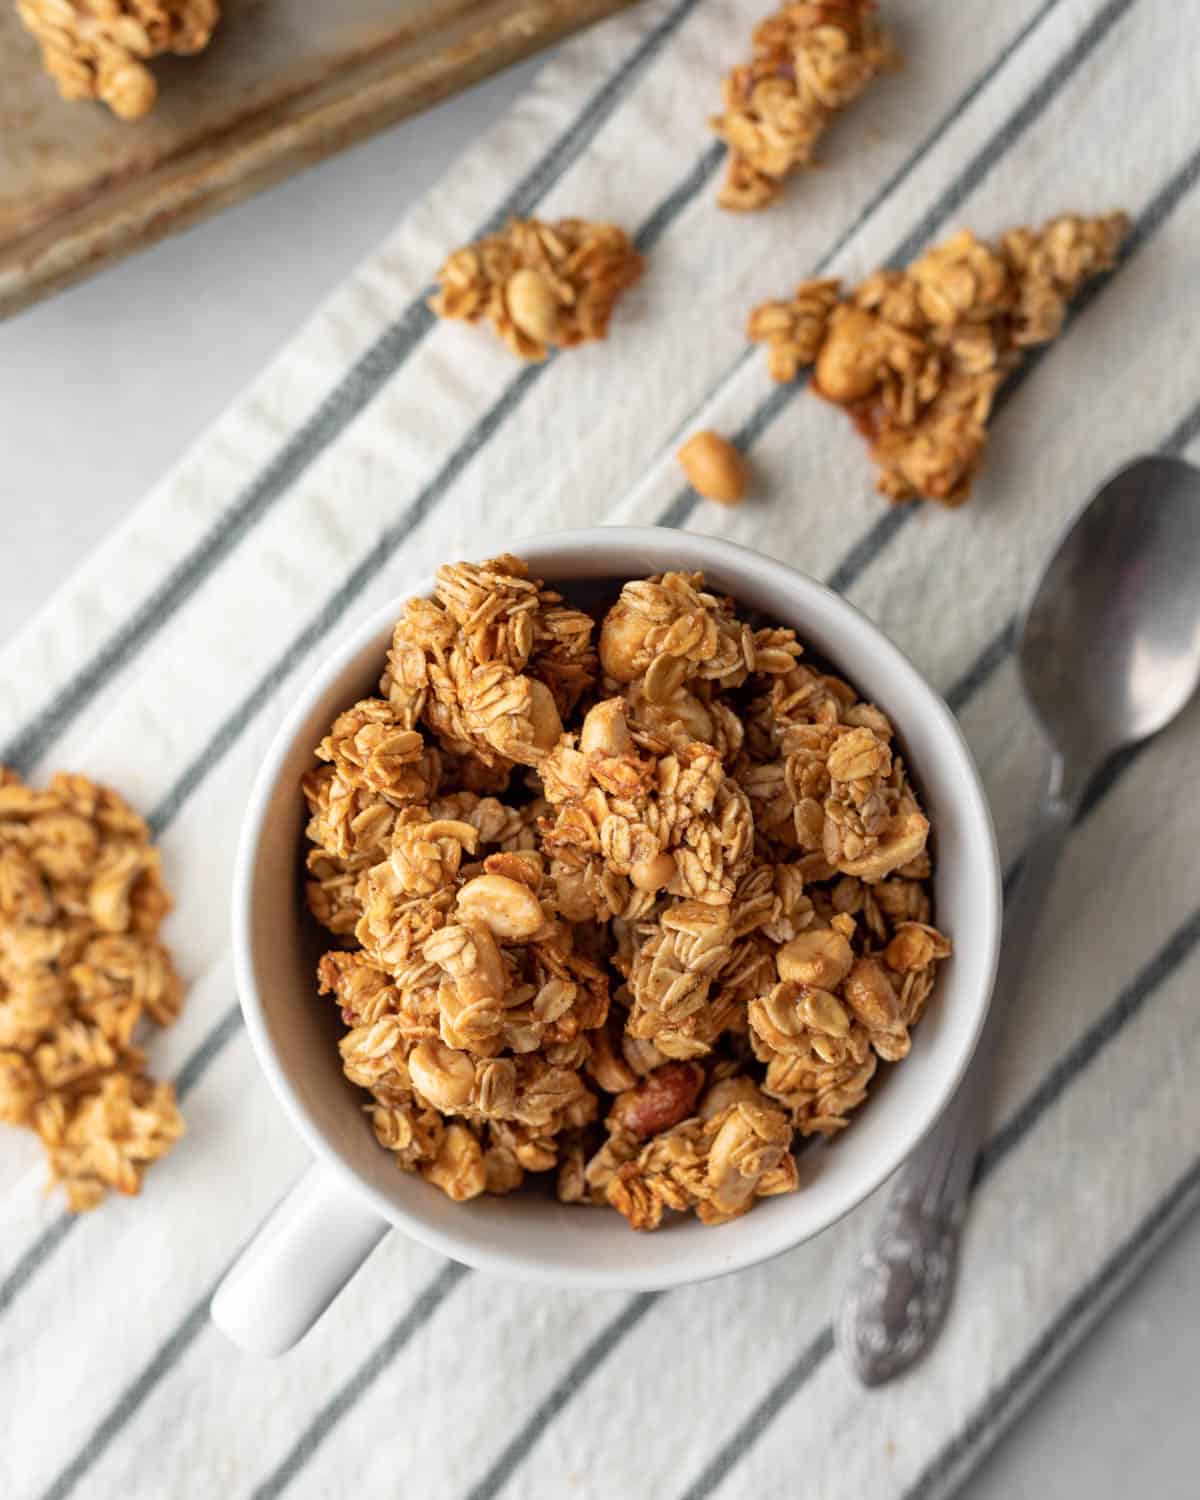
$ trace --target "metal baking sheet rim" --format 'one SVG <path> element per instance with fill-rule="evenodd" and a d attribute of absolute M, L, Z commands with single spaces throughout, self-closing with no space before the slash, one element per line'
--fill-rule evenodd
<path fill-rule="evenodd" d="M 121 204 L 107 204 L 101 199 L 64 214 L 18 240 L 0 254 L 0 317 L 6 316 L 240 200 L 469 85 L 572 32 L 629 5 L 632 0 L 540 0 L 487 23 L 417 62 L 408 57 L 364 84 L 349 68 L 336 96 L 315 102 L 300 94 L 293 114 L 264 128 L 250 123 L 243 138 L 211 158 L 212 146 L 197 148 L 175 163 L 158 169 L 139 196 L 135 183 L 125 184 Z"/>

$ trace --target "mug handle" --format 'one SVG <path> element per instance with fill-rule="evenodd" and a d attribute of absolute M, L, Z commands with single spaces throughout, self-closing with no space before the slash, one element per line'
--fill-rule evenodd
<path fill-rule="evenodd" d="M 390 1226 L 339 1185 L 327 1168 L 314 1163 L 269 1214 L 218 1286 L 210 1305 L 211 1320 L 237 1345 L 248 1352 L 275 1358 L 290 1349 L 309 1331 L 383 1238 Z"/>

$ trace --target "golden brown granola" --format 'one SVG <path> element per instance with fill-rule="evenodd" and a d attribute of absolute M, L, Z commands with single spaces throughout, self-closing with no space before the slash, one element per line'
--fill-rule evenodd
<path fill-rule="evenodd" d="M 719 1225 L 748 1212 L 758 1198 L 796 1191 L 799 1182 L 795 1159 L 791 1153 L 792 1127 L 786 1114 L 760 1093 L 751 1080 L 745 1079 L 747 1095 L 722 1105 L 723 1084 L 718 1082 L 702 1101 L 698 1114 L 657 1134 L 609 1177 L 605 1190 L 608 1201 L 626 1217 L 634 1229 L 648 1230 L 660 1227 L 664 1211 L 693 1209 L 703 1224 Z"/>
<path fill-rule="evenodd" d="M 900 62 L 899 55 L 878 26 L 873 0 L 802 0 L 782 7 L 754 28 L 752 60 L 732 68 L 723 83 L 723 113 L 713 118 L 711 127 L 730 148 L 726 179 L 717 200 L 724 209 L 743 211 L 762 209 L 779 196 L 784 178 L 795 170 L 812 166 L 814 148 L 837 114 L 851 104 L 881 71 Z"/>
<path fill-rule="evenodd" d="M 439 317 L 476 322 L 487 318 L 503 341 L 524 360 L 544 360 L 551 346 L 565 348 L 606 337 L 611 315 L 619 296 L 642 275 L 643 259 L 624 230 L 615 225 L 572 218 L 551 224 L 536 220 L 512 220 L 504 230 L 451 253 L 438 274 L 440 289 L 430 300 L 430 307 Z"/>
<path fill-rule="evenodd" d="M 146 824 L 116 793 L 79 776 L 60 774 L 41 792 L 29 787 L 13 772 L 0 766 L 0 1121 L 33 1129 L 46 1147 L 53 1182 L 62 1182 L 72 1211 L 94 1208 L 109 1190 L 137 1194 L 147 1165 L 167 1152 L 184 1131 L 171 1086 L 150 1080 L 135 1036 L 144 1015 L 163 1027 L 177 1018 L 183 988 L 157 932 L 170 904 Z"/>
<path fill-rule="evenodd" d="M 17 11 L 24 25 L 41 46 L 44 69 L 54 78 L 65 100 L 99 99 L 122 119 L 133 120 L 145 116 L 155 102 L 158 87 L 146 61 L 163 54 L 188 55 L 200 52 L 207 44 L 220 18 L 218 0 L 17 0 Z"/>
<path fill-rule="evenodd" d="M 627 583 L 599 623 L 573 609 L 511 557 L 440 569 L 433 598 L 410 600 L 395 629 L 378 697 L 362 700 L 337 717 L 302 785 L 309 804 L 308 905 L 341 944 L 319 963 L 320 990 L 335 997 L 347 1029 L 340 1046 L 346 1076 L 371 1094 L 371 1124 L 396 1161 L 457 1199 L 516 1190 L 528 1174 L 553 1173 L 563 1202 L 614 1205 L 638 1229 L 656 1228 L 669 1210 L 691 1210 L 710 1225 L 741 1215 L 759 1198 L 796 1189 L 795 1139 L 844 1129 L 881 1060 L 903 1059 L 949 944 L 931 923 L 929 830 L 885 717 L 842 680 L 807 663 L 792 630 L 749 623 L 698 574 L 671 573 Z"/>
<path fill-rule="evenodd" d="M 1088 280 L 1112 268 L 1130 221 L 1122 212 L 1091 218 L 1067 215 L 1051 220 L 1039 231 L 1015 228 L 990 247 L 964 229 L 902 270 L 877 271 L 845 298 L 837 280 L 804 281 L 788 301 L 762 303 L 749 317 L 748 338 L 767 345 L 770 374 L 778 381 L 792 380 L 803 366 L 814 365 L 813 390 L 848 411 L 880 469 L 878 489 L 894 503 L 924 497 L 954 508 L 966 500 L 983 455 L 987 425 L 998 389 L 1021 361 L 1023 349 L 1050 341 L 1060 330 L 1070 301 Z"/>

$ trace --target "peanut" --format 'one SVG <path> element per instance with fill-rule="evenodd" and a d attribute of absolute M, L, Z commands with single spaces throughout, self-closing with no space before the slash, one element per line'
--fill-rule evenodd
<path fill-rule="evenodd" d="M 818 354 L 815 367 L 815 384 L 820 393 L 832 401 L 842 403 L 862 398 L 872 391 L 878 383 L 880 362 L 878 325 L 871 314 L 848 303 L 838 308 L 830 323 L 827 335 Z"/>
<path fill-rule="evenodd" d="M 776 954 L 776 964 L 780 979 L 816 986 L 829 990 L 835 989 L 849 972 L 853 961 L 852 948 L 844 935 L 831 929 L 812 929 L 802 933 L 779 949 Z"/>
<path fill-rule="evenodd" d="M 563 731 L 561 719 L 553 696 L 547 687 L 535 678 L 530 681 L 531 701 L 530 717 L 533 729 L 533 744 L 538 750 L 549 751 L 558 743 Z"/>
<path fill-rule="evenodd" d="M 899 999 L 887 971 L 881 963 L 874 959 L 858 959 L 844 982 L 842 993 L 848 1005 L 856 1017 L 871 1031 L 893 1031 L 902 1025 Z"/>
<path fill-rule="evenodd" d="M 486 874 L 476 877 L 463 886 L 458 895 L 458 909 L 465 918 L 475 920 L 503 940 L 521 941 L 531 937 L 546 923 L 542 907 L 528 885 L 503 875 Z"/>
<path fill-rule="evenodd" d="M 949 945 L 939 932 L 927 925 L 916 922 L 907 921 L 900 924 L 885 951 L 885 959 L 888 967 L 900 974 L 925 969 L 935 960 L 948 956 Z"/>
<path fill-rule="evenodd" d="M 605 673 L 619 683 L 633 682 L 645 669 L 645 639 L 650 627 L 649 621 L 619 602 L 607 614 L 602 624 L 599 641 L 599 657 Z"/>
<path fill-rule="evenodd" d="M 640 891 L 651 893 L 664 889 L 670 882 L 676 872 L 675 858 L 665 850 L 653 857 L 635 862 L 630 869 L 629 877 L 633 885 Z"/>
<path fill-rule="evenodd" d="M 605 1026 L 591 1033 L 591 1053 L 586 1064 L 587 1071 L 599 1086 L 607 1092 L 616 1094 L 634 1088 L 637 1083 L 637 1075 L 614 1047 L 612 1031 Z"/>
<path fill-rule="evenodd" d="M 505 288 L 505 298 L 510 316 L 514 324 L 531 339 L 543 344 L 552 341 L 557 331 L 559 320 L 559 302 L 552 286 L 543 275 L 531 268 L 521 268 L 510 277 Z"/>
<path fill-rule="evenodd" d="M 839 1038 L 845 1038 L 849 1033 L 850 1026 L 848 1014 L 835 995 L 819 987 L 807 984 L 802 986 L 798 1001 L 799 1014 L 809 1030 Z"/>
<path fill-rule="evenodd" d="M 744 499 L 747 487 L 747 469 L 742 456 L 730 441 L 709 429 L 693 435 L 678 451 L 677 458 L 690 484 L 700 495 L 726 505 L 737 505 Z"/>
<path fill-rule="evenodd" d="M 633 742 L 625 719 L 625 702 L 620 698 L 611 698 L 595 705 L 585 717 L 580 736 L 580 750 L 587 755 L 596 753 L 606 756 L 621 756 L 633 751 Z"/>
<path fill-rule="evenodd" d="M 474 1061 L 464 1052 L 456 1050 L 438 1041 L 420 1041 L 408 1058 L 409 1073 L 414 1087 L 433 1107 L 444 1113 L 453 1113 L 465 1106 L 471 1098 L 475 1077 Z"/>

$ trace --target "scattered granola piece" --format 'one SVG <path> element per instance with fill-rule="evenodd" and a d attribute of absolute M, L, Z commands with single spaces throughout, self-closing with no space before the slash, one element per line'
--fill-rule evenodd
<path fill-rule="evenodd" d="M 65 100 L 98 99 L 126 121 L 141 118 L 152 108 L 158 91 L 155 79 L 145 62 L 163 54 L 192 55 L 205 48 L 221 16 L 217 0 L 99 0 L 17 0 L 17 11 L 25 27 L 41 45 L 44 69 L 54 78 Z"/>
<path fill-rule="evenodd" d="M 744 457 L 729 440 L 709 429 L 695 434 L 678 449 L 677 458 L 690 484 L 700 495 L 725 505 L 737 505 L 744 499 L 747 487 L 747 471 Z"/>
<path fill-rule="evenodd" d="M 512 220 L 504 231 L 453 252 L 439 271 L 440 290 L 430 299 L 430 307 L 439 317 L 476 322 L 487 318 L 500 338 L 524 360 L 544 360 L 550 346 L 567 347 L 606 337 L 612 311 L 621 294 L 640 277 L 644 261 L 627 234 L 619 226 L 571 218 L 550 224 L 535 220 Z"/>
<path fill-rule="evenodd" d="M 724 113 L 712 119 L 712 127 L 730 149 L 726 180 L 717 199 L 724 209 L 742 211 L 762 209 L 779 195 L 784 178 L 794 170 L 812 166 L 815 146 L 839 112 L 852 103 L 881 71 L 900 62 L 899 55 L 878 26 L 873 0 L 804 0 L 786 5 L 755 27 L 752 60 L 733 68 L 723 82 Z"/>
<path fill-rule="evenodd" d="M 773 301 L 762 304 L 751 312 L 747 331 L 749 340 L 767 344 L 770 375 L 777 381 L 788 381 L 795 378 L 801 368 L 814 363 L 825 336 L 828 320 L 839 299 L 840 283 L 836 278 L 803 282 L 789 301 Z"/>
<path fill-rule="evenodd" d="M 770 373 L 778 381 L 792 380 L 803 366 L 814 365 L 813 390 L 848 411 L 880 469 L 878 489 L 894 503 L 925 497 L 953 508 L 965 502 L 983 457 L 987 424 L 998 389 L 1019 364 L 1025 349 L 1051 340 L 1061 329 L 1069 302 L 1088 280 L 1112 268 L 1130 221 L 1120 212 L 1093 218 L 1066 215 L 1050 221 L 1039 231 L 1016 228 L 991 247 L 963 229 L 901 271 L 877 271 L 845 298 L 836 280 L 803 282 L 789 301 L 762 303 L 749 317 L 748 338 L 767 345 Z"/>
<path fill-rule="evenodd" d="M 148 1164 L 166 1153 L 185 1130 L 170 1086 L 149 1079 L 136 1037 L 143 1015 L 164 1027 L 176 1019 L 182 1003 L 182 985 L 156 933 L 170 905 L 146 824 L 116 793 L 77 775 L 58 774 L 42 792 L 28 787 L 16 774 L 0 766 L 0 1121 L 33 1129 L 45 1146 L 53 1183 L 62 1182 L 72 1211 L 95 1207 L 110 1190 L 136 1195 Z"/>
<path fill-rule="evenodd" d="M 703 1224 L 723 1224 L 768 1195 L 797 1190 L 793 1139 L 840 1131 L 863 1099 L 879 1062 L 903 1059 L 950 944 L 931 923 L 929 831 L 885 717 L 842 680 L 807 664 L 792 630 L 742 620 L 733 601 L 708 591 L 702 574 L 671 573 L 627 583 L 599 623 L 575 610 L 510 556 L 440 569 L 433 598 L 410 600 L 395 629 L 378 697 L 360 700 L 336 718 L 302 784 L 309 806 L 308 900 L 314 917 L 342 942 L 319 961 L 319 990 L 334 997 L 347 1029 L 339 1045 L 346 1077 L 371 1094 L 370 1123 L 396 1161 L 457 1200 L 518 1189 L 528 1174 L 553 1173 L 562 1202 L 614 1206 L 638 1229 L 656 1229 L 670 1212 L 693 1211 Z M 32 1082 L 23 1060 L 0 1060 L 11 1111 L 23 1110 Z"/>

